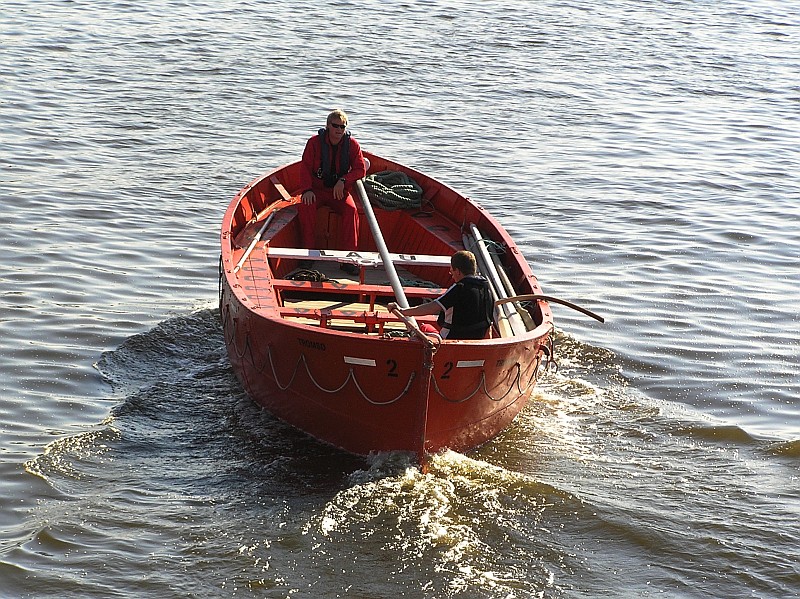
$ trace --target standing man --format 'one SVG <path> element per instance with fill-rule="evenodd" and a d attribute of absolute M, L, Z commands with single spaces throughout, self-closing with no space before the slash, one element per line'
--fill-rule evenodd
<path fill-rule="evenodd" d="M 302 201 L 298 206 L 302 245 L 307 249 L 313 249 L 317 207 L 328 206 L 342 217 L 342 229 L 341 250 L 357 250 L 359 221 L 357 208 L 351 192 L 354 183 L 366 175 L 365 161 L 359 144 L 346 129 L 348 120 L 344 110 L 335 109 L 327 117 L 326 127 L 308 140 L 302 158 L 304 167 L 302 171 L 303 185 Z M 352 264 L 342 264 L 341 269 L 352 275 L 358 275 L 358 268 Z M 314 263 L 304 262 L 303 267 L 308 268 Z"/>
<path fill-rule="evenodd" d="M 442 327 L 441 334 L 442 338 L 454 340 L 461 339 L 483 339 L 492 324 L 494 303 L 487 279 L 477 274 L 477 266 L 474 253 L 462 249 L 451 256 L 451 273 L 454 283 L 443 295 L 433 301 L 402 309 L 393 302 L 387 305 L 390 312 L 396 311 L 406 316 L 439 315 L 438 324 Z"/>

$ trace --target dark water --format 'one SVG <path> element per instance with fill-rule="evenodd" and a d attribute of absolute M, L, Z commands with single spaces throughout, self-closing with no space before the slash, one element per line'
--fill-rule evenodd
<path fill-rule="evenodd" d="M 0 221 L 3 255 L 0 276 L 0 597 L 490 597 L 800 597 L 800 364 L 800 83 L 800 13 L 792 2 L 448 2 L 90 2 L 1 0 L 0 10 Z M 545 377 L 531 406 L 501 436 L 473 453 L 439 455 L 426 476 L 393 454 L 362 459 L 333 452 L 260 411 L 244 395 L 228 366 L 216 309 L 219 222 L 230 198 L 256 174 L 298 158 L 304 143 L 335 105 L 347 109 L 354 134 L 365 148 L 432 174 L 476 199 L 507 225 L 548 293 L 581 303 L 607 317 L 605 326 L 556 305 L 559 371 Z"/>

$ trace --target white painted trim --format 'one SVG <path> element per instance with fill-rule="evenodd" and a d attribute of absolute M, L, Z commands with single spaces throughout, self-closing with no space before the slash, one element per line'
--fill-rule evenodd
<path fill-rule="evenodd" d="M 355 358 L 357 357 L 344 356 L 344 362 L 348 364 L 367 366 L 376 366 L 376 361 L 373 359 Z"/>
<path fill-rule="evenodd" d="M 461 360 L 457 362 L 456 367 L 458 368 L 481 367 L 483 367 L 485 362 L 484 360 L 473 360 L 469 361 L 465 360 Z"/>

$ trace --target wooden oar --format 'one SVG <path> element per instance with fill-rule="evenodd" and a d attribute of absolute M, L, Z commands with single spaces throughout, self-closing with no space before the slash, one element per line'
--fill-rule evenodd
<path fill-rule="evenodd" d="M 426 354 L 425 365 L 428 373 L 422 384 L 424 389 L 423 400 L 419 402 L 416 433 L 419 444 L 416 450 L 418 461 L 423 472 L 427 472 L 428 456 L 426 449 L 428 416 L 428 406 L 433 363 L 433 355 L 435 349 L 431 340 L 423 335 L 412 316 L 403 318 L 407 328 L 413 331 L 415 335 L 421 337 L 426 348 Z M 399 306 L 405 308 L 409 307 L 406 297 L 394 264 L 391 259 L 386 244 L 362 182 L 359 179 L 356 183 L 357 194 L 362 203 L 373 237 L 378 249 Z"/>
<path fill-rule="evenodd" d="M 532 301 L 541 300 L 561 304 L 583 313 L 601 322 L 605 322 L 604 318 L 589 310 L 566 300 L 546 295 L 536 294 L 525 294 L 521 295 L 500 299 L 495 302 L 495 306 L 497 306 L 511 302 Z"/>
<path fill-rule="evenodd" d="M 257 235 L 261 225 L 260 221 L 272 212 L 276 203 L 271 204 L 258 213 L 246 224 L 234 238 L 233 241 L 234 245 L 239 248 L 247 247 Z M 278 200 L 279 202 L 283 200 Z"/>
<path fill-rule="evenodd" d="M 415 320 L 403 314 L 398 310 L 393 310 L 392 313 L 400 319 L 406 326 L 409 331 L 432 348 L 434 346 L 433 342 L 419 327 Z M 441 338 L 439 335 L 439 339 L 441 342 Z"/>
<path fill-rule="evenodd" d="M 492 261 L 485 246 L 485 241 L 481 233 L 474 224 L 469 224 L 469 230 L 464 232 L 462 237 L 465 249 L 471 250 L 475 257 L 480 273 L 487 279 L 493 299 L 498 300 L 508 296 L 493 262 Z M 495 304 L 495 321 L 500 336 L 504 338 L 524 334 L 527 329 L 515 306 L 506 304 Z"/>
<path fill-rule="evenodd" d="M 233 270 L 234 274 L 238 273 L 244 263 L 261 238 L 264 232 L 268 226 L 275 214 L 281 209 L 299 202 L 300 198 L 290 198 L 278 200 L 270 205 L 265 210 L 271 210 L 270 214 L 256 232 L 254 237 L 236 265 Z"/>
<path fill-rule="evenodd" d="M 274 216 L 275 212 L 272 211 L 258 230 L 247 249 L 243 254 L 233 270 L 236 275 L 258 242 Z"/>
<path fill-rule="evenodd" d="M 497 253 L 489 252 L 492 261 L 506 292 L 504 297 L 514 296 L 518 295 L 510 279 L 508 274 Z M 516 313 L 520 316 L 527 331 L 533 330 L 536 326 L 528 311 L 515 303 L 514 305 Z"/>

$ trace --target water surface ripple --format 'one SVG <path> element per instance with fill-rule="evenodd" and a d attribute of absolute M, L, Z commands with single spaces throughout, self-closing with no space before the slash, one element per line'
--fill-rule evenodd
<path fill-rule="evenodd" d="M 5 258 L 0 266 L 0 597 L 410 597 L 429 598 L 740 597 L 800 597 L 798 471 L 800 467 L 800 217 L 799 16 L 789 5 L 764 0 L 670 3 L 440 0 L 425 3 L 231 0 L 117 1 L 4 0 L 0 12 L 0 224 Z M 468 455 L 445 453 L 425 476 L 396 454 L 359 458 L 333 452 L 257 409 L 241 390 L 227 363 L 216 307 L 219 222 L 230 198 L 255 175 L 298 158 L 304 143 L 336 105 L 349 111 L 352 131 L 365 148 L 432 174 L 477 200 L 503 222 L 524 252 L 547 293 L 583 304 L 607 318 L 604 325 L 555 306 L 559 370 L 544 378 L 530 406 L 503 435 Z"/>

